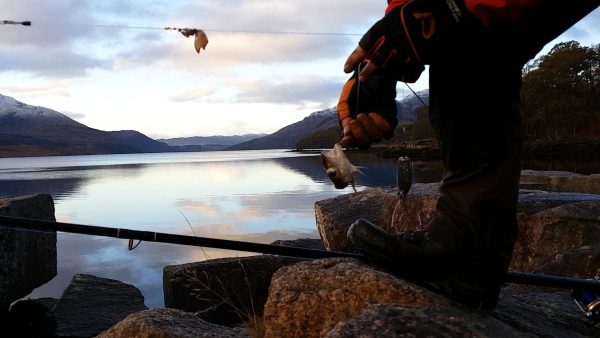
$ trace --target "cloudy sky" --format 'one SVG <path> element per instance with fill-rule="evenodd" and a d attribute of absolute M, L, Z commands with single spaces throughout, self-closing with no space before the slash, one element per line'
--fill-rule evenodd
<path fill-rule="evenodd" d="M 226 135 L 262 132 L 271 133 L 318 110 L 335 105 L 340 90 L 347 77 L 342 70 L 344 59 L 353 49 L 364 31 L 383 14 L 384 0 L 242 0 L 219 1 L 149 0 L 0 0 L 0 20 L 32 20 L 32 27 L 0 25 L 0 93 L 30 104 L 44 106 L 62 112 L 91 127 L 104 130 L 135 129 L 155 138 L 164 137 Z M 587 46 L 600 42 L 600 11 L 598 9 L 545 48 L 545 52 L 558 41 L 576 40 Z M 206 50 L 196 55 L 192 38 L 187 39 L 177 32 L 154 29 L 107 27 L 100 25 L 142 27 L 191 27 L 204 29 L 210 41 Z M 247 31 L 278 32 L 339 33 L 344 35 L 310 34 L 256 34 Z M 427 73 L 412 88 L 418 90 L 427 89 Z M 410 94 L 408 89 L 398 85 L 398 97 Z"/>

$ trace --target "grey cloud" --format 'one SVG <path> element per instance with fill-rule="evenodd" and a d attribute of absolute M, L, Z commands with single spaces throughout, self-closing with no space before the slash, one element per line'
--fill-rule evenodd
<path fill-rule="evenodd" d="M 98 12 L 98 11 L 112 14 L 117 13 L 122 16 L 126 15 L 129 17 L 144 17 L 155 16 L 159 17 L 164 15 L 164 8 L 157 7 L 151 2 L 147 1 L 143 1 L 113 0 L 105 0 L 103 1 L 94 1 L 91 5 L 94 11 Z"/>
<path fill-rule="evenodd" d="M 180 56 L 174 44 L 173 40 L 165 42 L 158 38 L 154 34 L 154 39 L 150 32 L 136 36 L 141 36 L 145 41 L 142 48 L 139 46 L 135 46 L 117 54 L 117 60 L 120 59 L 146 64 L 166 59 L 169 60 L 178 60 Z M 190 49 L 192 49 L 192 43 L 190 40 Z"/>
<path fill-rule="evenodd" d="M 0 45 L 28 45 L 46 48 L 53 46 L 68 46 L 73 40 L 90 35 L 91 28 L 79 26 L 76 23 L 93 23 L 90 10 L 89 1 L 54 1 L 30 0 L 10 1 L 12 2 L 3 5 L 3 15 L 14 20 L 29 20 L 33 23 L 30 27 L 22 26 L 14 26 L 9 30 L 3 29 L 4 33 L 0 37 Z"/>
<path fill-rule="evenodd" d="M 247 84 L 241 88 L 242 92 L 238 96 L 239 102 L 256 103 L 260 102 L 277 103 L 302 104 L 309 102 L 329 102 L 333 98 L 338 97 L 342 84 L 337 80 L 333 80 L 316 77 L 309 77 L 307 78 L 301 78 L 293 81 L 275 84 L 265 81 L 258 83 Z"/>
<path fill-rule="evenodd" d="M 49 56 L 64 55 L 62 64 L 70 61 L 71 65 L 59 65 L 33 57 L 23 50 L 13 56 L 22 61 L 11 67 L 37 74 L 76 76 L 84 75 L 88 69 L 103 65 L 96 55 L 91 54 L 95 47 L 111 45 L 110 52 L 122 61 L 133 61 L 134 66 L 164 62 L 186 71 L 198 70 L 197 64 L 182 62 L 196 56 L 192 48 L 192 41 L 176 41 L 184 38 L 175 32 L 122 30 L 106 27 L 94 27 L 87 24 L 121 24 L 125 25 L 195 27 L 207 29 L 210 42 L 206 55 L 200 56 L 214 67 L 229 67 L 244 63 L 302 62 L 336 58 L 347 53 L 358 37 L 348 36 L 318 36 L 274 34 L 241 34 L 217 32 L 211 29 L 226 29 L 255 31 L 344 32 L 361 25 L 367 27 L 383 10 L 385 4 L 375 5 L 359 1 L 347 1 L 337 0 L 328 2 L 311 0 L 305 2 L 251 1 L 210 2 L 198 1 L 171 4 L 158 2 L 124 1 L 106 1 L 102 2 L 66 0 L 62 1 L 20 0 L 3 5 L 3 16 L 16 20 L 32 20 L 32 27 L 2 27 L 4 32 L 0 36 L 0 48 L 30 47 L 38 49 L 37 53 Z M 181 43 L 189 44 L 189 54 L 182 55 Z M 322 13 L 329 13 L 324 21 Z M 87 43 L 93 48 L 84 48 Z M 9 69 L 6 64 L 1 70 Z M 34 61 L 28 65 L 25 60 Z M 173 34 L 172 39 L 165 34 Z"/>
<path fill-rule="evenodd" d="M 95 47 L 105 44 L 114 45 L 115 40 L 122 41 L 125 31 L 111 28 L 89 26 L 99 21 L 98 2 L 74 0 L 56 1 L 30 0 L 20 0 L 3 4 L 3 17 L 13 20 L 28 20 L 32 21 L 32 26 L 4 26 L 0 35 L 0 71 L 22 71 L 44 76 L 62 76 L 69 77 L 85 75 L 90 68 L 107 67 L 105 63 L 92 52 Z M 105 6 L 121 6 L 121 11 L 111 13 L 123 14 L 123 4 L 119 5 L 120 1 L 106 1 Z"/>
<path fill-rule="evenodd" d="M 0 47 L 0 71 L 25 71 L 40 75 L 55 76 L 81 76 L 85 75 L 88 69 L 105 67 L 103 60 L 96 59 L 67 50 L 23 48 L 14 48 L 12 49 Z"/>
<path fill-rule="evenodd" d="M 224 62 L 229 61 L 233 63 L 241 62 L 254 63 L 295 62 L 310 62 L 335 58 L 342 56 L 349 52 L 348 47 L 352 43 L 348 37 L 334 36 L 314 36 L 292 35 L 278 35 L 266 37 L 262 36 L 256 37 L 249 34 L 246 38 L 255 40 L 257 44 L 250 44 L 241 48 L 236 49 L 236 45 L 227 45 L 221 50 L 216 50 L 219 59 Z"/>
<path fill-rule="evenodd" d="M 348 37 L 340 36 L 272 35 L 213 32 L 207 29 L 209 41 L 206 51 L 202 51 L 199 56 L 194 50 L 193 41 L 174 32 L 147 34 L 140 35 L 144 41 L 143 46 L 133 45 L 126 50 L 117 54 L 118 58 L 146 65 L 165 61 L 177 67 L 187 71 L 197 71 L 202 68 L 203 74 L 207 74 L 207 69 L 201 65 L 209 65 L 214 71 L 218 67 L 223 66 L 227 67 L 242 64 L 267 64 L 280 62 L 295 63 L 301 63 L 338 58 L 350 52 L 351 41 Z M 159 36 L 155 34 L 172 34 L 168 36 Z"/>
<path fill-rule="evenodd" d="M 323 32 L 343 32 L 354 27 L 360 26 L 369 27 L 375 19 L 383 14 L 385 3 L 375 3 L 356 0 L 333 0 L 329 1 L 313 0 L 286 2 L 272 0 L 270 1 L 237 1 L 219 2 L 218 4 L 197 2 L 187 4 L 179 9 L 178 14 L 182 21 L 198 22 L 207 28 L 216 28 L 248 30 Z"/>
<path fill-rule="evenodd" d="M 186 102 L 193 101 L 201 99 L 207 99 L 211 97 L 209 96 L 213 94 L 218 90 L 212 86 L 200 86 L 202 87 L 193 88 L 185 92 L 171 97 L 171 101 L 176 102 Z"/>

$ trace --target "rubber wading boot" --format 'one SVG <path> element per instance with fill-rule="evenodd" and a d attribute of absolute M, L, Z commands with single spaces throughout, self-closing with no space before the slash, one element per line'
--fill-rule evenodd
<path fill-rule="evenodd" d="M 489 278 L 488 274 L 469 264 L 469 258 L 461 257 L 455 253 L 451 252 L 432 239 L 428 231 L 413 231 L 396 234 L 391 234 L 374 224 L 364 219 L 359 219 L 351 225 L 347 233 L 348 241 L 369 260 L 374 263 L 393 270 L 393 272 L 409 280 L 471 307 L 486 309 L 492 309 L 496 305 L 500 288 L 502 283 Z"/>

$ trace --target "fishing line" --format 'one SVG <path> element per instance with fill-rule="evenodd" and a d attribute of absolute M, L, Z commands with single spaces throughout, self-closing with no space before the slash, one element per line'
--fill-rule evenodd
<path fill-rule="evenodd" d="M 201 30 L 208 32 L 231 33 L 259 34 L 272 35 L 300 35 L 333 36 L 361 36 L 364 34 L 355 33 L 333 32 L 318 32 L 296 31 L 263 30 L 232 29 L 216 28 L 205 28 Z M 164 26 L 166 27 L 148 26 L 138 26 L 119 24 L 100 24 L 76 22 L 63 22 L 64 24 L 71 25 L 95 27 L 115 28 L 122 29 L 158 30 L 180 30 L 184 28 Z M 41 20 L 33 21 L 34 24 L 38 22 L 46 24 L 52 24 L 55 22 Z M 32 22 L 28 21 L 31 25 Z"/>
<path fill-rule="evenodd" d="M 404 82 L 404 83 L 410 90 L 419 100 L 423 105 L 423 106 L 427 106 L 427 105 L 419 96 L 408 84 L 409 83 Z"/>
<path fill-rule="evenodd" d="M 405 198 L 399 198 L 393 210 L 390 227 L 393 229 L 395 216 L 396 211 L 399 205 L 402 200 L 405 200 Z"/>
<path fill-rule="evenodd" d="M 360 81 L 361 63 L 359 63 L 357 69 L 357 76 L 356 74 L 357 80 L 356 78 L 357 83 L 357 87 L 356 102 L 356 112 L 358 115 L 359 105 L 360 86 Z"/>

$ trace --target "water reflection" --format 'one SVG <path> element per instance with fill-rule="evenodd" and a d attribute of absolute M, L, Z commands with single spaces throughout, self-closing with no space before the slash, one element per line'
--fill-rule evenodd
<path fill-rule="evenodd" d="M 397 159 L 386 159 L 367 154 L 359 153 L 351 153 L 347 156 L 353 164 L 360 167 L 364 175 L 357 174 L 356 178 L 358 186 L 371 187 L 393 188 L 396 187 L 396 181 Z M 316 182 L 323 182 L 329 184 L 330 182 L 323 168 L 320 157 L 316 156 L 311 157 L 283 158 L 274 160 L 291 170 L 298 172 L 309 177 Z M 441 162 L 437 161 L 411 161 L 412 171 L 413 183 L 430 183 L 437 182 L 441 179 L 442 167 Z"/>
<path fill-rule="evenodd" d="M 59 221 L 137 229 L 268 243 L 281 239 L 291 239 L 305 237 L 318 238 L 315 226 L 313 205 L 315 201 L 348 192 L 335 190 L 327 181 L 313 179 L 281 164 L 275 160 L 291 156 L 298 158 L 307 155 L 271 151 L 267 152 L 243 152 L 182 154 L 162 154 L 103 156 L 83 156 L 0 160 L 0 197 L 11 197 L 40 192 L 50 193 L 55 199 L 56 216 Z M 60 233 L 58 237 L 58 275 L 49 283 L 34 291 L 31 297 L 59 297 L 75 273 L 88 273 L 107 278 L 113 278 L 138 286 L 146 298 L 146 304 L 151 307 L 162 306 L 162 270 L 165 265 L 186 263 L 205 259 L 250 254 L 207 248 L 203 249 L 155 243 L 144 243 L 132 252 L 127 250 L 127 241 L 115 239 Z"/>
<path fill-rule="evenodd" d="M 271 150 L 262 151 L 78 156 L 18 159 L 0 159 L 0 197 L 11 197 L 40 192 L 50 193 L 55 199 L 56 217 L 58 221 L 266 243 L 280 239 L 318 238 L 314 215 L 314 202 L 351 192 L 351 188 L 336 190 L 325 173 L 318 154 L 305 154 Z M 211 258 L 249 255 L 241 252 L 153 243 L 143 243 L 133 251 L 127 250 L 127 241 L 115 239 L 60 233 L 58 237 L 58 275 L 49 283 L 33 292 L 32 297 L 59 297 L 75 273 L 87 273 L 120 280 L 137 286 L 146 297 L 146 304 L 151 307 L 163 306 L 162 270 L 165 265 L 179 264 Z M 350 160 L 362 167 L 365 174 L 357 177 L 358 189 L 377 186 L 387 188 L 395 187 L 396 161 L 351 153 Z M 421 162 L 413 164 L 414 180 L 422 183 L 438 181 L 441 170 L 439 164 Z"/>
<path fill-rule="evenodd" d="M 56 220 L 67 222 L 267 243 L 280 239 L 318 238 L 314 216 L 314 205 L 316 201 L 347 193 L 352 190 L 336 190 L 325 175 L 317 154 L 302 154 L 277 151 L 262 152 L 240 152 L 214 153 L 81 156 L 16 159 L 0 159 L 0 197 L 12 197 L 41 192 L 49 193 L 55 198 Z M 146 299 L 146 306 L 155 307 L 163 306 L 162 285 L 162 270 L 165 265 L 188 263 L 209 258 L 240 256 L 253 254 L 206 248 L 200 248 L 154 243 L 143 243 L 133 251 L 127 250 L 127 240 L 58 233 L 58 275 L 50 282 L 34 291 L 29 297 L 59 297 L 75 273 L 88 273 L 101 277 L 117 279 L 139 287 Z"/>
<path fill-rule="evenodd" d="M 75 273 L 87 273 L 100 277 L 116 279 L 135 286 L 141 290 L 145 298 L 145 304 L 150 307 L 158 307 L 163 306 L 162 273 L 164 266 L 200 261 L 215 258 L 254 255 L 250 253 L 207 248 L 191 247 L 159 243 L 143 243 L 133 251 L 128 250 L 126 240 L 71 234 L 60 233 L 58 237 L 58 274 L 52 281 L 34 291 L 29 297 L 33 298 L 46 297 L 59 298 Z M 305 232 L 268 232 L 260 234 L 253 234 L 233 236 L 230 239 L 269 243 L 277 239 L 293 239 L 303 237 L 317 238 L 318 234 L 314 230 Z"/>

